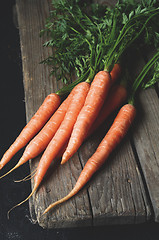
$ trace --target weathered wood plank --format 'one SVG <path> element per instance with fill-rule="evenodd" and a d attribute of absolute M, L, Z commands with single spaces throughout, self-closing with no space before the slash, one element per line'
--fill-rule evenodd
<path fill-rule="evenodd" d="M 103 167 L 99 172 L 93 179 L 88 189 L 90 199 L 92 208 L 93 218 L 93 225 L 115 224 L 119 224 L 138 223 L 147 221 L 150 218 L 151 214 L 149 203 L 147 199 L 140 173 L 132 148 L 130 141 L 130 135 L 126 137 L 126 138 L 109 158 Z M 102 138 L 105 129 L 104 124 L 101 128 L 102 134 L 98 130 L 98 135 L 94 134 L 91 139 L 82 146 L 80 150 L 80 155 L 83 165 L 85 164 L 88 158 L 92 155 L 99 143 Z"/>
<path fill-rule="evenodd" d="M 40 219 L 42 211 L 52 202 L 66 195 L 73 187 L 82 169 L 82 168 L 89 157 L 95 150 L 104 133 L 103 129 L 90 138 L 86 143 L 81 146 L 80 151 L 73 156 L 69 162 L 62 166 L 57 165 L 52 166 L 48 172 L 47 176 L 36 195 L 34 195 L 30 202 L 30 208 L 32 217 L 34 221 L 38 221 L 39 225 L 46 228 L 63 227 L 70 227 L 112 224 L 116 224 L 135 223 L 147 221 L 151 215 L 150 208 L 138 166 L 136 162 L 135 157 L 130 140 L 130 134 L 109 159 L 105 165 L 91 181 L 87 191 L 86 187 L 76 196 L 69 201 L 56 208 Z M 40 65 L 39 62 L 43 59 L 47 57 L 49 53 L 48 49 L 42 49 L 43 39 L 39 37 L 39 32 L 44 26 L 45 20 L 49 13 L 50 1 L 34 0 L 23 1 L 21 0 L 16 0 L 21 43 L 23 69 L 27 122 L 31 118 L 44 99 L 49 93 L 57 91 L 57 84 L 55 79 L 49 77 L 49 70 L 48 66 Z M 32 172 L 37 166 L 40 156 L 30 163 Z M 32 186 L 35 184 L 32 179 Z"/>
<path fill-rule="evenodd" d="M 159 139 L 159 100 L 155 90 L 153 89 L 148 89 L 142 92 L 139 97 L 139 103 L 138 110 L 140 113 L 140 118 L 138 117 L 136 121 L 136 125 L 135 130 L 133 135 L 134 137 L 134 142 L 137 152 L 141 166 L 150 196 L 154 211 L 155 217 L 155 221 L 159 222 L 159 187 L 158 189 L 159 183 L 159 145 L 158 147 Z"/>
<path fill-rule="evenodd" d="M 159 138 L 159 99 L 156 90 L 151 88 L 143 91 L 140 93 L 136 103 L 137 110 L 137 114 L 134 126 L 135 126 L 133 133 L 134 142 L 136 154 L 138 155 L 138 160 L 145 183 L 145 187 L 146 187 L 150 197 L 154 213 L 154 220 L 159 223 L 159 193 L 158 189 L 159 179 L 159 150 L 158 146 Z M 153 57 L 156 52 L 155 48 L 149 47 L 151 48 L 147 48 L 147 51 L 142 51 L 142 54 L 145 58 L 139 61 L 141 62 L 135 62 L 135 69 L 139 72 L 146 62 Z"/>
<path fill-rule="evenodd" d="M 44 40 L 39 37 L 40 30 L 44 28 L 45 20 L 49 13 L 49 1 L 30 0 L 26 1 L 16 0 L 17 7 L 19 27 L 21 43 L 22 61 L 23 65 L 24 83 L 27 122 L 31 118 L 46 96 L 51 92 L 55 92 L 57 88 L 56 80 L 49 77 L 49 68 L 38 63 L 49 55 L 48 49 L 43 49 L 42 46 Z M 81 171 L 81 165 L 78 158 L 78 155 L 76 155 L 72 164 L 67 164 L 63 167 L 57 169 L 48 179 L 45 183 L 45 185 L 40 188 L 38 193 L 33 197 L 33 201 L 37 220 L 42 227 L 60 227 L 84 225 L 89 225 L 92 217 L 91 215 L 87 193 L 83 195 L 76 200 L 70 200 L 66 207 L 65 204 L 55 212 L 40 220 L 40 216 L 46 207 L 53 201 L 65 195 L 68 191 L 72 189 L 72 185 L 74 185 L 76 178 Z M 31 171 L 33 171 L 37 166 L 39 159 L 38 157 L 31 164 Z M 31 203 L 31 212 L 33 211 L 32 202 Z M 36 220 L 33 212 L 32 217 Z M 32 180 L 32 186 L 34 184 Z"/>

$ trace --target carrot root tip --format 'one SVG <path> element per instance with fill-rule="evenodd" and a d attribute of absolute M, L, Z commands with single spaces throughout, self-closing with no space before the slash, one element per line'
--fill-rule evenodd
<path fill-rule="evenodd" d="M 10 213 L 12 210 L 21 205 L 30 199 L 31 196 L 32 198 L 32 196 L 35 192 L 37 189 L 37 188 L 35 185 L 32 191 L 28 197 L 21 202 L 12 207 L 7 213 L 7 217 L 9 220 Z"/>
<path fill-rule="evenodd" d="M 13 171 L 19 167 L 20 165 L 18 162 L 15 166 L 6 173 L 4 175 L 0 176 L 0 180 L 1 179 L 6 176 Z"/>
<path fill-rule="evenodd" d="M 67 162 L 69 158 L 69 156 L 68 152 L 65 152 L 62 157 L 61 164 L 63 164 Z"/>
<path fill-rule="evenodd" d="M 61 204 L 65 202 L 75 195 L 78 191 L 78 188 L 74 187 L 76 188 L 73 188 L 71 192 L 69 194 L 55 202 L 49 205 L 42 214 L 42 216 L 48 212 L 53 208 L 56 206 Z"/>
<path fill-rule="evenodd" d="M 3 167 L 3 166 L 0 162 L 0 171 Z"/>
<path fill-rule="evenodd" d="M 30 180 L 35 176 L 37 169 L 36 169 L 33 171 L 28 175 L 22 179 L 16 180 L 13 181 L 16 183 L 24 182 Z"/>

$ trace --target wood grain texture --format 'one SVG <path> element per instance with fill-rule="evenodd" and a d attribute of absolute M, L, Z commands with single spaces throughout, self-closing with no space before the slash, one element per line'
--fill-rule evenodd
<path fill-rule="evenodd" d="M 154 134 L 150 134 L 150 129 L 158 115 L 155 118 L 150 124 L 150 116 L 148 116 L 149 120 L 145 124 L 146 118 L 142 117 L 143 125 L 139 122 L 145 128 L 133 127 L 132 131 L 136 133 L 133 136 L 134 144 L 132 144 L 131 135 L 130 131 L 128 135 L 116 150 L 110 157 L 102 169 L 97 173 L 83 190 L 77 195 L 65 203 L 49 212 L 48 214 L 41 217 L 42 212 L 49 204 L 66 195 L 73 187 L 84 165 L 88 159 L 93 153 L 107 130 L 105 124 L 91 137 L 84 143 L 76 154 L 65 165 L 60 166 L 58 161 L 52 164 L 47 174 L 38 191 L 30 201 L 30 210 L 32 219 L 44 228 L 57 228 L 116 224 L 139 223 L 149 220 L 152 216 L 151 208 L 147 194 L 147 189 L 151 190 L 154 187 L 148 183 L 148 179 L 145 166 L 149 166 L 149 174 L 152 167 L 158 164 L 155 158 L 156 164 L 149 165 L 144 161 L 149 161 L 154 154 L 158 154 L 157 145 L 158 136 L 153 138 Z M 48 94 L 56 91 L 58 87 L 55 78 L 49 77 L 50 69 L 46 66 L 38 63 L 49 55 L 49 50 L 42 47 L 44 39 L 39 37 L 40 30 L 43 29 L 46 19 L 49 14 L 50 5 L 50 1 L 36 0 L 16 0 L 21 45 L 25 99 L 27 122 L 30 119 Z M 145 139 L 143 133 L 149 129 L 148 134 L 146 133 L 146 137 L 151 135 L 146 142 L 150 141 L 150 149 L 152 153 L 141 150 L 145 143 Z M 32 172 L 37 166 L 41 156 L 30 162 L 30 167 Z M 154 209 L 157 205 L 157 196 L 150 194 Z M 145 94 L 142 101 L 148 97 Z M 151 146 L 156 143 L 155 148 L 151 148 Z M 157 170 L 154 175 L 157 180 Z M 155 104 L 151 98 L 151 105 Z M 32 188 L 35 182 L 32 179 Z M 108 1 L 112 4 L 116 1 Z M 150 110 L 149 115 L 153 114 Z M 147 181 L 144 181 L 147 175 Z M 153 204 L 153 198 L 156 199 Z M 145 109 L 147 105 L 145 101 Z M 155 125 L 153 130 L 155 133 Z M 145 191 L 145 183 L 147 184 Z M 138 160 L 135 156 L 138 155 Z"/>
<path fill-rule="evenodd" d="M 138 110 L 140 113 L 140 120 L 138 116 L 136 121 L 136 125 L 135 130 L 133 135 L 134 137 L 134 142 L 138 156 L 144 176 L 148 189 L 151 200 L 153 206 L 155 217 L 155 221 L 159 222 L 159 187 L 158 189 L 159 183 L 159 144 L 158 146 L 159 140 L 159 100 L 157 95 L 155 89 L 148 89 L 142 92 L 139 97 L 139 103 Z"/>
<path fill-rule="evenodd" d="M 151 200 L 152 205 L 154 214 L 154 220 L 159 223 L 159 193 L 158 189 L 159 179 L 159 150 L 158 146 L 159 138 L 159 97 L 158 84 L 153 88 L 148 89 L 142 91 L 139 95 L 136 100 L 137 114 L 134 125 L 133 138 L 134 145 L 136 153 L 136 158 L 139 164 L 140 170 L 142 174 L 145 185 L 145 189 L 148 193 Z M 139 73 L 146 62 L 152 58 L 156 52 L 156 48 L 149 47 L 146 51 L 142 51 L 143 58 L 141 58 L 141 54 L 139 57 L 140 61 L 137 61 L 133 64 L 135 65 L 136 73 Z"/>
<path fill-rule="evenodd" d="M 96 175 L 92 180 L 88 189 L 93 215 L 93 225 L 101 225 L 108 224 L 106 225 L 119 224 L 138 223 L 147 221 L 150 218 L 151 214 L 149 203 L 147 199 L 146 194 L 140 173 L 133 151 L 130 141 L 130 134 L 124 140 L 117 148 L 109 158 L 103 167 Z M 82 146 L 80 151 L 80 155 L 83 165 L 85 164 L 87 159 L 91 156 L 97 147 L 103 136 L 104 126 L 101 127 L 102 135 L 98 129 L 98 138 L 96 133 L 92 137 L 87 143 Z"/>

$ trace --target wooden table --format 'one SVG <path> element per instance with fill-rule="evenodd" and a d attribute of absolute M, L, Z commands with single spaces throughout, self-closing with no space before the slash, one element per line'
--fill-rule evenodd
<path fill-rule="evenodd" d="M 107 124 L 104 124 L 100 130 L 84 143 L 76 154 L 67 163 L 62 166 L 51 166 L 46 177 L 37 193 L 30 200 L 30 211 L 32 219 L 44 228 L 57 228 L 105 225 L 118 224 L 127 224 L 142 223 L 151 220 L 158 222 L 159 218 L 159 138 L 159 102 L 157 90 L 153 89 L 148 89 L 140 94 L 137 106 L 137 117 L 131 130 L 125 139 L 112 155 L 103 167 L 80 193 L 68 201 L 42 217 L 40 217 L 44 209 L 51 203 L 67 194 L 73 187 L 85 163 L 95 150 L 103 136 Z M 27 122 L 31 118 L 45 98 L 50 92 L 56 92 L 61 86 L 61 82 L 58 86 L 55 79 L 49 76 L 50 70 L 47 66 L 38 63 L 48 56 L 50 50 L 42 47 L 45 40 L 39 37 L 40 30 L 44 28 L 45 21 L 49 14 L 50 6 L 50 1 L 46 0 L 16 0 L 16 5 L 20 36 L 22 60 Z M 29 163 L 32 172 L 37 166 L 40 156 Z M 135 63 L 138 71 L 142 64 Z M 32 186 L 35 184 L 32 179 Z"/>

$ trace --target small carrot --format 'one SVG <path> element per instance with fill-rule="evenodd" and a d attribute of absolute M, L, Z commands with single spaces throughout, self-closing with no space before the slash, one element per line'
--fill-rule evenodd
<path fill-rule="evenodd" d="M 14 170 L 21 166 L 21 165 L 25 163 L 30 159 L 32 159 L 39 155 L 47 146 L 55 134 L 60 125 L 63 120 L 69 105 L 72 98 L 75 90 L 73 89 L 66 99 L 62 102 L 62 103 L 49 120 L 42 129 L 30 142 L 26 148 L 22 156 L 16 165 L 10 170 L 6 173 L 4 175 L 0 176 L 0 179 L 12 172 Z"/>
<path fill-rule="evenodd" d="M 79 114 L 76 122 L 73 129 L 68 145 L 65 152 L 64 153 L 62 158 L 62 162 L 66 162 L 78 149 L 84 140 L 89 129 L 95 120 L 105 100 L 111 86 L 111 78 L 109 72 L 105 71 L 101 71 L 96 74 L 96 75 L 91 84 L 90 90 L 86 98 L 85 104 L 84 105 Z"/>
<path fill-rule="evenodd" d="M 51 93 L 53 94 L 49 94 L 45 99 L 43 103 L 31 119 L 28 123 L 23 129 L 20 134 L 13 143 L 10 147 L 5 153 L 2 158 L 0 162 L 0 169 L 2 169 L 18 151 L 24 147 L 35 135 L 43 126 L 60 104 L 61 100 L 59 95 L 55 93 Z"/>
<path fill-rule="evenodd" d="M 121 108 L 114 121 L 111 127 L 103 139 L 95 152 L 87 162 L 84 167 L 73 189 L 72 190 L 68 195 L 52 204 L 45 210 L 43 214 L 47 213 L 53 207 L 66 201 L 72 197 L 82 189 L 91 178 L 94 173 L 103 165 L 108 158 L 109 156 L 116 147 L 119 144 L 126 134 L 132 123 L 135 117 L 136 113 L 136 108 L 131 104 L 126 104 Z"/>

